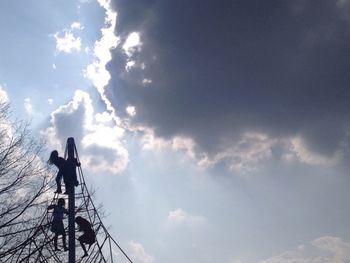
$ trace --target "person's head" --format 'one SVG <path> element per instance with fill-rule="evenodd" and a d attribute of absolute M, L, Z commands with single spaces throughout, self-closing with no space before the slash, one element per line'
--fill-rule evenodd
<path fill-rule="evenodd" d="M 55 150 L 51 152 L 48 162 L 50 165 L 54 163 L 55 161 L 56 159 L 57 161 L 58 156 L 58 152 L 59 151 Z"/>
<path fill-rule="evenodd" d="M 63 198 L 59 198 L 57 203 L 58 205 L 59 206 L 64 207 L 65 205 L 65 199 Z"/>
<path fill-rule="evenodd" d="M 75 219 L 75 221 L 79 226 L 83 220 L 83 218 L 79 216 L 78 215 Z"/>

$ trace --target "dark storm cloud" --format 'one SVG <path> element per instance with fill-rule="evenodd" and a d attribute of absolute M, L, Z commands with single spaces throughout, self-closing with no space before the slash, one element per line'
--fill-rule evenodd
<path fill-rule="evenodd" d="M 205 1 L 201 0 L 181 1 L 124 1 L 118 0 L 113 2 L 118 13 L 116 33 L 123 38 L 133 31 L 141 32 L 142 50 L 134 58 L 140 63 L 145 62 L 145 70 L 134 68 L 127 74 L 124 69 L 126 58 L 121 49 L 114 50 L 112 62 L 108 66 L 112 76 L 108 95 L 117 109 L 122 113 L 128 103 L 137 107 L 136 122 L 155 128 L 156 134 L 167 138 L 178 134 L 193 137 L 203 151 L 215 152 L 244 131 L 258 131 L 277 138 L 300 135 L 304 138 L 309 148 L 322 154 L 332 154 L 343 141 L 347 133 L 350 112 L 349 105 L 350 92 L 348 87 L 350 62 L 350 42 L 349 5 L 344 1 L 248 1 L 244 0 L 230 1 Z M 143 78 L 150 78 L 153 82 L 145 88 L 140 84 Z"/>

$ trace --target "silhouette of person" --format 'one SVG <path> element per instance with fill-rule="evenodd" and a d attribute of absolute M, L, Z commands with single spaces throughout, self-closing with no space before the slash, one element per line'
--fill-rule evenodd
<path fill-rule="evenodd" d="M 68 212 L 65 208 L 65 199 L 63 198 L 59 198 L 57 204 L 58 205 L 51 205 L 46 209 L 50 210 L 53 209 L 53 218 L 51 227 L 51 231 L 55 234 L 54 239 L 54 243 L 55 251 L 60 251 L 57 247 L 57 240 L 59 235 L 62 235 L 62 239 L 64 250 L 65 251 L 69 250 L 68 249 L 66 245 L 66 235 L 63 222 L 63 213 L 68 214 Z"/>
<path fill-rule="evenodd" d="M 56 193 L 62 193 L 61 186 L 62 176 L 63 178 L 65 177 L 66 169 L 66 160 L 58 155 L 58 151 L 56 150 L 55 150 L 51 152 L 48 162 L 50 165 L 54 164 L 59 170 L 56 177 L 57 189 L 55 192 Z"/>
<path fill-rule="evenodd" d="M 74 157 L 70 157 L 70 154 L 66 161 L 66 172 L 63 177 L 65 182 L 65 185 L 73 185 L 73 184 L 78 187 L 79 183 L 77 179 L 76 167 L 80 167 L 81 164 L 76 160 L 78 159 Z"/>
<path fill-rule="evenodd" d="M 75 218 L 75 221 L 79 227 L 79 231 L 81 231 L 84 233 L 78 239 L 84 252 L 84 255 L 81 257 L 85 257 L 89 255 L 88 254 L 86 248 L 84 244 L 88 244 L 90 249 L 90 247 L 96 240 L 96 236 L 94 231 L 92 228 L 90 223 L 85 219 L 79 216 Z"/>

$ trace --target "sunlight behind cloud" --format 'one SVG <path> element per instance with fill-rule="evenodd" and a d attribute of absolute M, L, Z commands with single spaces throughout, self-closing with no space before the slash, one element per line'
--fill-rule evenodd
<path fill-rule="evenodd" d="M 129 115 L 130 116 L 135 116 L 136 114 L 136 110 L 135 106 L 133 106 L 129 105 L 126 109 L 126 111 Z"/>
<path fill-rule="evenodd" d="M 126 71 L 128 71 L 132 68 L 135 67 L 136 63 L 134 60 L 131 60 L 127 62 L 125 67 Z"/>
<path fill-rule="evenodd" d="M 81 155 L 80 157 L 83 164 L 91 171 L 95 173 L 109 172 L 116 174 L 121 172 L 126 169 L 128 162 L 128 152 L 123 143 L 124 130 L 116 125 L 110 113 L 106 112 L 95 114 L 91 99 L 89 94 L 78 89 L 74 95 L 73 99 L 65 105 L 62 105 L 51 114 L 50 127 L 41 133 L 46 136 L 48 142 L 52 147 L 57 149 L 62 152 L 65 141 L 68 137 L 74 137 L 78 146 L 80 146 Z"/>
<path fill-rule="evenodd" d="M 119 123 L 119 118 L 116 116 L 114 107 L 111 104 L 105 93 L 105 89 L 111 77 L 109 73 L 106 68 L 107 63 L 111 60 L 111 49 L 114 49 L 119 43 L 119 38 L 114 34 L 114 30 L 116 25 L 116 21 L 117 13 L 112 9 L 110 5 L 110 1 L 103 0 L 99 0 L 99 5 L 105 9 L 105 21 L 104 26 L 101 30 L 102 36 L 97 42 L 96 40 L 93 51 L 94 55 L 94 60 L 91 64 L 87 66 L 85 73 L 85 77 L 89 79 L 95 87 L 99 93 L 102 99 L 105 103 L 108 111 L 112 112 L 112 114 L 116 122 Z"/>
<path fill-rule="evenodd" d="M 320 154 L 311 151 L 306 147 L 304 142 L 303 141 L 300 137 L 296 137 L 291 139 L 291 149 L 296 155 L 299 161 L 305 163 L 313 165 L 322 165 L 331 166 L 335 164 L 341 160 L 342 156 L 342 154 L 340 150 L 335 153 L 331 156 L 324 156 Z"/>
<path fill-rule="evenodd" d="M 128 57 L 131 57 L 136 51 L 140 51 L 142 44 L 142 43 L 140 40 L 140 36 L 139 32 L 134 32 L 130 33 L 122 47 Z"/>

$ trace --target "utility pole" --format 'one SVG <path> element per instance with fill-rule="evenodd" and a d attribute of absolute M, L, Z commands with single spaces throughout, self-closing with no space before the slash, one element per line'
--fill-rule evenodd
<path fill-rule="evenodd" d="M 67 176 L 68 180 L 66 185 L 68 194 L 68 228 L 69 236 L 68 234 L 69 240 L 69 263 L 75 263 L 75 190 L 76 168 L 76 160 L 74 156 L 75 144 L 74 139 L 75 138 L 71 137 L 67 139 L 67 149 L 68 153 L 67 164 Z"/>

